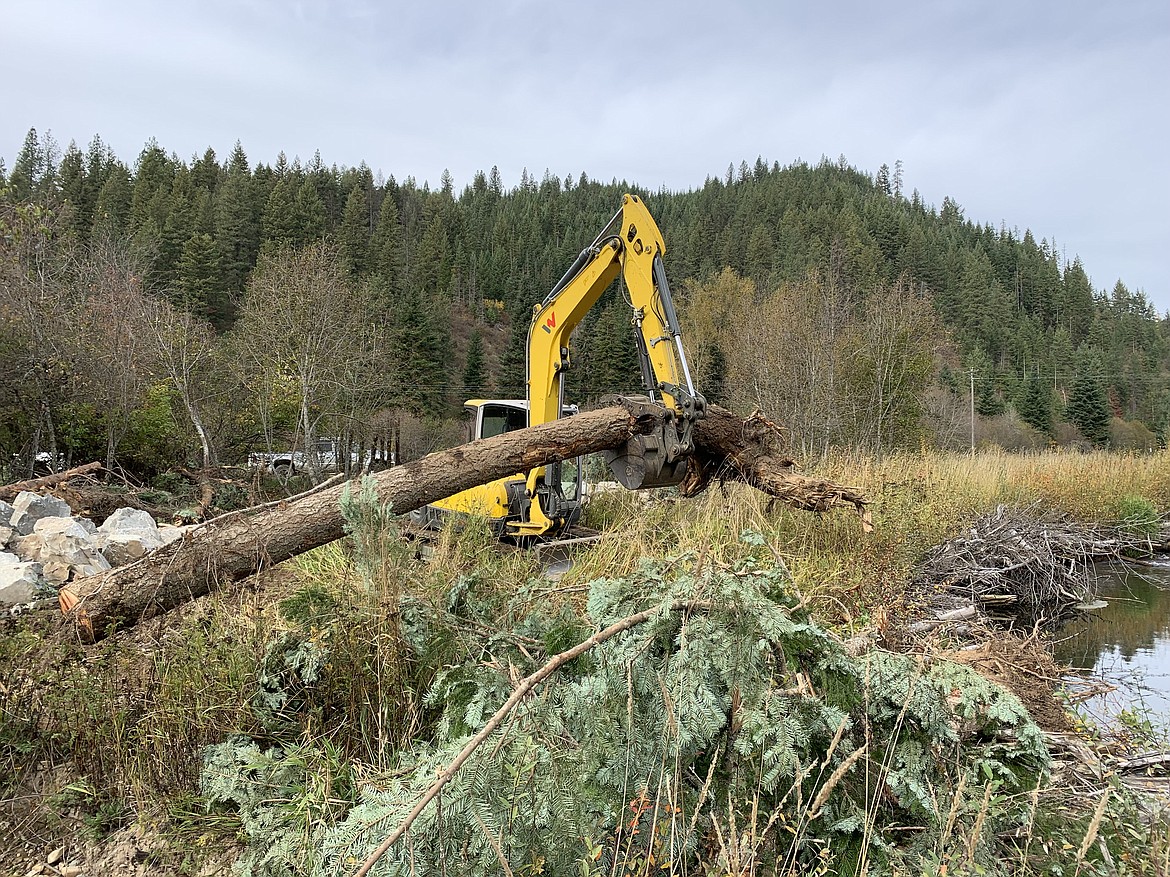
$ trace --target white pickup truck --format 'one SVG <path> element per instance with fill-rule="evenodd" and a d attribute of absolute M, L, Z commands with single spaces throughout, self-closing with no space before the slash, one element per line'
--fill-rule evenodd
<path fill-rule="evenodd" d="M 344 468 L 345 457 L 341 441 L 334 438 L 323 438 L 315 441 L 311 452 L 297 450 L 271 453 L 258 452 L 249 454 L 249 466 L 285 476 L 312 469 L 322 472 L 337 472 Z M 375 452 L 368 450 L 360 456 L 355 450 L 349 453 L 350 469 L 360 469 L 369 464 L 386 462 Z"/>

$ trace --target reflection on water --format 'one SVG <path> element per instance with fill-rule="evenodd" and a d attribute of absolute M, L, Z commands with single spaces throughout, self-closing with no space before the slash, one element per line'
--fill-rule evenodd
<path fill-rule="evenodd" d="M 1103 569 L 1099 571 L 1100 596 L 1109 603 L 1107 608 L 1092 613 L 1084 620 L 1071 623 L 1063 632 L 1065 638 L 1055 649 L 1056 659 L 1082 671 L 1086 675 L 1120 686 L 1119 692 L 1085 701 L 1086 711 L 1093 715 L 1108 717 L 1123 709 L 1145 706 L 1156 725 L 1170 726 L 1170 561 L 1162 561 L 1157 566 L 1137 568 L 1133 571 Z"/>

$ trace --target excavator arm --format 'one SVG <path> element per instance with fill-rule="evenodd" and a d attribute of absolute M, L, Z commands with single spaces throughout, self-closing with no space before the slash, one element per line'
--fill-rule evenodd
<path fill-rule="evenodd" d="M 681 332 L 662 261 L 666 246 L 658 226 L 639 197 L 626 194 L 621 209 L 534 310 L 527 351 L 529 426 L 557 419 L 564 409 L 564 376 L 570 365 L 568 338 L 602 294 L 620 275 L 628 298 L 645 390 L 652 401 L 660 401 L 672 414 L 661 434 L 634 439 L 624 450 L 607 455 L 616 480 L 632 489 L 678 483 L 684 473 L 685 459 L 693 449 L 693 425 L 705 412 L 705 400 L 694 388 L 681 338 Z M 512 524 L 521 533 L 543 533 L 553 527 L 556 511 L 554 493 L 538 491 L 538 484 L 555 482 L 542 468 L 528 474 L 527 493 L 533 500 L 527 520 Z"/>

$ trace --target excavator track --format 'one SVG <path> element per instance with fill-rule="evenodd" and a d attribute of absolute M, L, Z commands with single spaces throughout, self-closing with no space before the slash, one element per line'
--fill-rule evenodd
<path fill-rule="evenodd" d="M 600 542 L 603 535 L 601 531 L 580 525 L 573 525 L 562 532 L 558 538 L 528 540 L 526 545 L 512 541 L 500 540 L 496 543 L 500 551 L 527 551 L 533 553 L 547 574 L 560 575 L 571 567 L 572 556 L 579 551 L 586 550 Z M 406 518 L 400 518 L 398 523 L 401 536 L 415 547 L 415 555 L 417 559 L 424 561 L 429 559 L 441 534 L 440 530 L 423 526 Z"/>

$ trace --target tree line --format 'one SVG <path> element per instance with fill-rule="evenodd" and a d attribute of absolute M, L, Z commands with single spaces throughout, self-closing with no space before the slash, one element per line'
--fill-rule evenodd
<path fill-rule="evenodd" d="M 523 395 L 524 339 L 531 310 L 631 190 L 645 198 L 667 239 L 666 269 L 676 288 L 703 391 L 714 400 L 776 412 L 805 454 L 844 443 L 879 450 L 917 442 L 965 443 L 973 404 L 980 439 L 1021 447 L 1055 441 L 1140 446 L 1161 442 L 1168 424 L 1168 327 L 1140 291 L 1094 289 L 1084 266 L 1032 232 L 971 223 L 949 196 L 938 209 L 905 190 L 900 162 L 870 175 L 838 161 L 741 164 L 687 192 L 648 192 L 627 181 L 523 173 L 518 185 L 506 187 L 497 168 L 478 173 L 459 191 L 446 171 L 436 186 L 311 159 L 252 164 L 239 143 L 222 162 L 212 149 L 185 161 L 151 141 L 129 165 L 97 137 L 83 150 L 31 131 L 9 169 L 0 160 L 0 369 L 0 453 L 30 463 L 39 451 L 108 459 L 150 472 L 178 459 L 231 461 L 258 442 L 343 432 L 366 437 L 406 426 L 418 452 L 453 437 L 442 425 L 466 397 Z M 570 394 L 581 403 L 640 385 L 627 309 L 615 286 L 575 334 Z"/>

